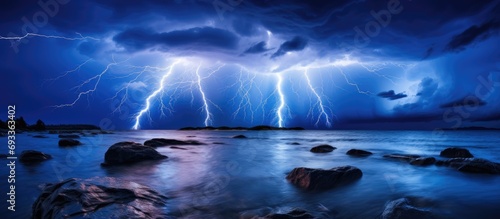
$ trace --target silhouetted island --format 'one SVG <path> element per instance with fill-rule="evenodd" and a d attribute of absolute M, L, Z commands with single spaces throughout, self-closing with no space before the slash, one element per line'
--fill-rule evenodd
<path fill-rule="evenodd" d="M 210 126 L 204 127 L 185 127 L 178 130 L 182 130 L 184 131 L 199 130 L 239 130 L 237 131 L 244 130 L 260 131 L 269 130 L 305 130 L 304 128 L 300 127 L 293 127 L 287 128 L 281 127 L 277 127 L 262 125 L 258 125 L 260 126 L 248 127 L 230 127 L 226 126 L 214 127 Z"/>

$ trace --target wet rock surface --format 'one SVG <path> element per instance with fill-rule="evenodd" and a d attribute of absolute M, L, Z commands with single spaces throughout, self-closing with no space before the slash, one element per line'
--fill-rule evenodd
<path fill-rule="evenodd" d="M 187 141 L 172 139 L 156 138 L 145 141 L 144 144 L 145 146 L 156 147 L 166 146 L 177 145 L 203 145 L 205 144 L 195 140 L 185 140 Z"/>
<path fill-rule="evenodd" d="M 379 218 L 382 219 L 419 219 L 436 218 L 430 210 L 433 206 L 433 202 L 427 199 L 419 197 L 406 197 L 388 202 L 385 206 L 385 208 Z"/>
<path fill-rule="evenodd" d="M 248 138 L 244 135 L 237 135 L 232 137 L 233 138 L 239 139 L 243 139 Z"/>
<path fill-rule="evenodd" d="M 157 152 L 154 148 L 137 143 L 133 142 L 119 142 L 109 147 L 105 154 L 105 161 L 101 164 L 104 166 L 115 165 L 136 163 L 141 161 L 150 160 L 158 160 L 167 158 L 168 157 Z"/>
<path fill-rule="evenodd" d="M 51 159 L 52 157 L 51 155 L 43 153 L 43 152 L 32 150 L 24 150 L 26 151 L 22 151 L 19 157 L 21 163 L 38 163 L 47 160 Z"/>
<path fill-rule="evenodd" d="M 301 209 L 294 209 L 286 213 L 275 213 L 269 214 L 264 217 L 266 219 L 312 219 L 316 218 L 305 210 Z"/>
<path fill-rule="evenodd" d="M 356 167 L 350 166 L 342 166 L 329 169 L 317 169 L 301 167 L 293 169 L 287 176 L 286 179 L 292 183 L 302 188 L 309 190 L 321 190 L 328 189 L 347 184 L 354 182 L 362 177 L 362 171 Z"/>
<path fill-rule="evenodd" d="M 440 156 L 450 158 L 472 158 L 473 156 L 467 149 L 463 148 L 451 147 L 453 148 L 446 148 L 445 150 L 441 151 Z"/>
<path fill-rule="evenodd" d="M 337 148 L 330 145 L 325 144 L 323 145 L 319 145 L 314 147 L 310 149 L 310 152 L 317 153 L 327 153 L 331 152 Z"/>
<path fill-rule="evenodd" d="M 500 163 L 493 162 L 485 159 L 477 158 L 452 158 L 450 159 L 436 162 L 436 165 L 441 166 L 448 166 L 457 169 L 458 171 L 470 173 L 475 173 L 496 174 L 500 174 Z"/>
<path fill-rule="evenodd" d="M 150 219 L 157 218 L 167 218 L 167 216 L 163 213 L 167 198 L 149 187 L 115 178 L 107 177 L 103 178 L 96 177 L 89 179 L 77 179 L 71 178 L 55 184 L 47 184 L 43 186 L 42 192 L 33 205 L 32 210 L 32 218 L 39 218 L 43 219 L 56 218 L 142 218 Z"/>
<path fill-rule="evenodd" d="M 372 155 L 374 153 L 365 150 L 355 149 L 351 149 L 345 154 L 353 156 L 358 156 L 360 157 Z"/>
<path fill-rule="evenodd" d="M 73 139 L 61 139 L 60 141 L 59 139 L 58 145 L 61 147 L 68 147 L 81 145 L 81 142 L 77 140 Z"/>

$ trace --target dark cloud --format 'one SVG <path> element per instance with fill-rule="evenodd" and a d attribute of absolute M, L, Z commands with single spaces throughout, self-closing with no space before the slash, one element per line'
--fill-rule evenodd
<path fill-rule="evenodd" d="M 434 95 L 438 88 L 438 83 L 433 79 L 429 77 L 426 77 L 422 79 L 418 86 L 418 89 L 417 96 L 422 96 L 420 97 L 426 98 L 430 97 Z"/>
<path fill-rule="evenodd" d="M 441 108 L 445 108 L 462 107 L 474 107 L 483 106 L 487 104 L 486 102 L 475 96 L 471 95 L 469 96 L 440 105 Z"/>
<path fill-rule="evenodd" d="M 266 48 L 266 42 L 262 41 L 252 46 L 243 52 L 243 54 L 253 54 L 262 53 L 267 51 L 270 50 Z"/>
<path fill-rule="evenodd" d="M 295 51 L 299 51 L 304 49 L 305 48 L 307 44 L 307 40 L 301 37 L 297 36 L 292 39 L 292 40 L 282 43 L 277 51 L 271 55 L 271 58 L 276 58 L 285 54 L 288 52 Z"/>
<path fill-rule="evenodd" d="M 151 30 L 145 29 L 129 29 L 118 34 L 112 39 L 118 44 L 123 46 L 130 50 L 139 50 L 153 48 L 157 46 L 163 49 L 175 48 L 177 47 L 201 50 L 209 48 L 216 49 L 236 49 L 239 38 L 231 32 L 225 30 L 209 27 L 198 27 L 184 30 L 178 30 L 162 33 L 157 33 Z"/>
<path fill-rule="evenodd" d="M 380 93 L 376 95 L 383 98 L 386 98 L 390 100 L 395 100 L 407 97 L 407 95 L 403 93 L 399 93 L 397 94 L 393 91 L 395 90 L 390 90 L 386 92 L 380 92 Z"/>
<path fill-rule="evenodd" d="M 475 42 L 487 39 L 495 32 L 500 31 L 500 21 L 491 20 L 478 26 L 474 25 L 465 30 L 459 34 L 453 36 L 449 43 L 447 45 L 445 49 L 447 51 L 454 51 L 454 52 L 463 50 L 467 46 Z"/>

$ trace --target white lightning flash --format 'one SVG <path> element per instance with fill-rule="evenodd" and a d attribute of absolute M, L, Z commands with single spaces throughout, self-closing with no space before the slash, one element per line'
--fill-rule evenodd
<path fill-rule="evenodd" d="M 0 36 L 0 40 L 15 40 L 19 41 L 29 37 L 39 37 L 43 38 L 60 39 L 73 41 L 78 40 L 92 40 L 99 41 L 99 39 L 93 37 L 85 36 L 79 33 L 75 33 L 79 36 L 77 37 L 69 37 L 53 35 L 49 35 L 33 33 L 26 33 L 25 35 L 21 36 L 10 36 L 4 37 L 6 36 Z"/>
<path fill-rule="evenodd" d="M 276 89 L 278 93 L 280 101 L 280 103 L 276 111 L 276 112 L 278 119 L 278 127 L 283 128 L 284 126 L 283 111 L 286 106 L 285 99 L 285 97 L 282 90 L 282 83 L 283 79 L 281 75 L 282 74 L 276 74 L 277 76 L 277 80 Z"/>
<path fill-rule="evenodd" d="M 324 116 L 326 126 L 327 126 L 329 129 L 332 125 L 330 121 L 330 118 L 327 112 L 326 113 L 327 107 L 324 106 L 323 101 L 321 97 L 311 83 L 311 81 L 308 75 L 308 69 L 306 69 L 304 73 L 308 85 L 310 89 L 315 96 L 317 100 L 315 105 L 317 105 L 318 106 L 320 110 L 320 114 L 318 116 L 316 120 L 315 126 L 319 126 L 318 125 L 322 116 Z M 313 108 L 309 109 L 312 110 L 312 109 Z"/>
<path fill-rule="evenodd" d="M 168 71 L 168 72 L 164 74 L 160 81 L 160 84 L 158 88 L 151 94 L 147 97 L 145 103 L 145 107 L 140 111 L 139 112 L 135 118 L 135 123 L 133 127 L 132 128 L 137 131 L 140 127 L 140 121 L 142 116 L 147 112 L 149 112 L 151 104 L 151 100 L 156 97 L 159 93 L 163 91 L 166 79 L 171 75 L 175 66 L 175 65 L 179 63 L 179 61 L 175 62 L 169 66 Z"/>
<path fill-rule="evenodd" d="M 208 103 L 205 92 L 203 90 L 202 85 L 201 83 L 202 79 L 199 73 L 200 67 L 201 69 L 201 63 L 196 70 L 196 72 L 198 88 L 202 98 L 204 111 L 205 111 L 206 115 L 204 122 L 205 127 L 210 125 L 208 124 L 212 124 L 212 118 L 211 120 L 212 115 L 209 109 Z"/>

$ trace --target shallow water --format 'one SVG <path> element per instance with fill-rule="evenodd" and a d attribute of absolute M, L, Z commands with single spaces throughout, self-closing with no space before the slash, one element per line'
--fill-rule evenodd
<path fill-rule="evenodd" d="M 304 208 L 322 218 L 376 218 L 383 210 L 386 202 L 406 196 L 419 196 L 431 199 L 437 204 L 436 211 L 447 218 L 500 218 L 500 175 L 466 174 L 447 167 L 428 166 L 420 167 L 382 158 L 383 154 L 398 153 L 425 155 L 438 157 L 440 151 L 447 147 L 455 146 L 468 148 L 474 156 L 500 163 L 500 132 L 488 131 L 449 131 L 442 135 L 436 135 L 429 131 L 127 131 L 113 134 L 83 137 L 79 140 L 85 144 L 74 148 L 58 148 L 58 135 L 45 134 L 50 138 L 43 139 L 33 138 L 29 132 L 17 135 L 17 153 L 29 149 L 38 150 L 53 155 L 53 159 L 37 165 L 29 166 L 18 163 L 16 167 L 16 212 L 12 218 L 30 218 L 31 206 L 40 193 L 39 184 L 58 181 L 68 178 L 89 178 L 95 176 L 105 176 L 116 177 L 150 186 L 170 198 L 164 211 L 176 218 L 250 218 L 256 215 L 264 215 L 271 211 L 285 211 L 294 207 Z M 139 163 L 134 165 L 103 168 L 100 164 L 108 147 L 119 141 L 143 142 L 155 137 L 198 140 L 209 144 L 200 146 L 180 146 L 188 150 L 173 149 L 168 147 L 158 148 L 159 152 L 170 157 L 165 160 Z M 286 182 L 285 175 L 295 167 L 330 168 L 345 165 L 355 166 L 363 170 L 363 178 L 350 185 L 320 192 L 307 192 Z M 324 143 L 338 147 L 333 153 L 317 154 L 309 152 L 310 147 Z M 345 154 L 351 148 L 370 150 L 374 155 L 363 158 L 350 157 Z M 2 165 L 0 172 L 2 194 L 8 192 L 5 186 L 8 173 L 6 166 Z M 230 137 L 243 133 L 249 139 L 234 139 Z M 0 212 L 5 215 L 7 205 L 3 200 Z M 296 141 L 301 145 L 290 145 Z"/>

